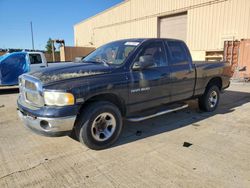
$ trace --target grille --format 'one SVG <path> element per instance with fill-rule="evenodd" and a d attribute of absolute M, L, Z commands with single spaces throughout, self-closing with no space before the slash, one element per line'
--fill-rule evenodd
<path fill-rule="evenodd" d="M 22 75 L 19 80 L 19 84 L 21 99 L 26 102 L 34 106 L 39 107 L 43 106 L 44 105 L 44 101 L 42 95 L 42 88 L 39 80 L 37 80 L 37 79 L 27 75 Z"/>

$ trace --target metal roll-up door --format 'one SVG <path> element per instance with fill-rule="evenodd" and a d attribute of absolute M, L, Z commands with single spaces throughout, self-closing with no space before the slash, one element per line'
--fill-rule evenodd
<path fill-rule="evenodd" d="M 179 39 L 185 41 L 186 41 L 187 37 L 187 13 L 179 15 L 164 17 L 165 18 L 160 18 L 159 23 L 159 36 L 162 38 L 170 38 Z"/>

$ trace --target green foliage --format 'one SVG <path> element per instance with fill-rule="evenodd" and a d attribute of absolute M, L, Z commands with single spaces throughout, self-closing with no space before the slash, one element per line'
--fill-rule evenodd
<path fill-rule="evenodd" d="M 46 47 L 47 52 L 51 54 L 52 52 L 52 39 L 50 38 L 48 39 L 45 49 Z M 53 44 L 54 50 L 55 51 L 56 50 L 55 46 Z"/>

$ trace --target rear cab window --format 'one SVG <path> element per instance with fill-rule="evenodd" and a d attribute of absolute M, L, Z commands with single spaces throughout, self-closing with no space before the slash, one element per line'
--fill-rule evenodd
<path fill-rule="evenodd" d="M 42 59 L 40 54 L 29 54 L 30 62 L 32 64 L 42 64 Z"/>
<path fill-rule="evenodd" d="M 168 48 L 168 55 L 171 60 L 171 64 L 188 64 L 190 60 L 190 59 L 188 55 L 186 47 L 183 42 L 179 41 L 170 41 L 166 40 L 165 42 Z"/>

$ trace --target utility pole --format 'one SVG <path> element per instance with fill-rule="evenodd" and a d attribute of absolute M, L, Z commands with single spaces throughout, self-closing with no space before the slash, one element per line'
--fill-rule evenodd
<path fill-rule="evenodd" d="M 32 44 L 32 48 L 34 51 L 34 44 L 33 31 L 32 20 L 30 23 L 31 30 Z"/>
<path fill-rule="evenodd" d="M 51 41 L 52 49 L 52 54 L 53 62 L 55 62 L 55 55 L 54 44 L 54 40 Z"/>

